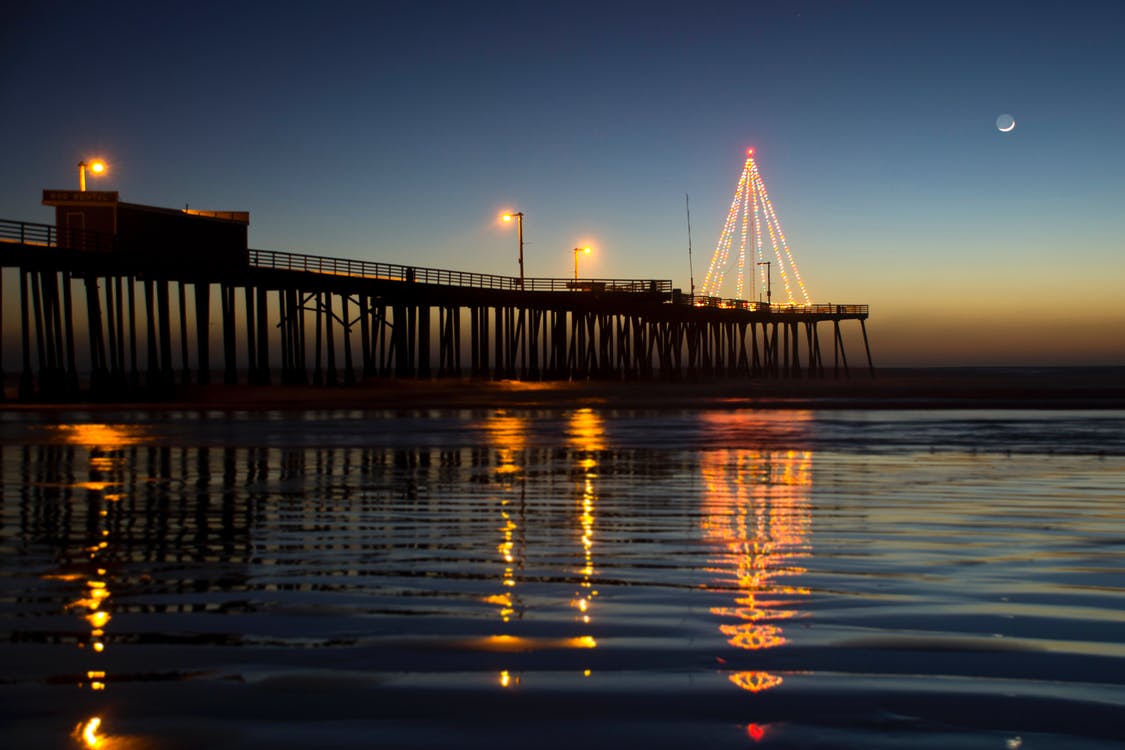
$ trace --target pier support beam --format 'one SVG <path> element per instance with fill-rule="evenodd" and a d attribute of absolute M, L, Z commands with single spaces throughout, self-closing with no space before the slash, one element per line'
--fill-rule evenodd
<path fill-rule="evenodd" d="M 108 376 L 103 335 L 101 306 L 98 288 L 97 277 L 89 275 L 84 278 L 87 307 L 87 322 L 90 353 L 90 389 L 92 393 L 100 394 L 105 392 Z"/>
<path fill-rule="evenodd" d="M 189 340 L 187 324 L 187 311 L 186 288 L 185 282 L 181 280 L 177 282 L 179 310 L 179 332 L 181 355 L 181 381 L 184 385 L 191 383 L 191 373 L 189 357 Z"/>
<path fill-rule="evenodd" d="M 30 343 L 31 325 L 28 307 L 28 294 L 29 272 L 21 266 L 20 271 L 20 296 L 21 350 L 22 359 L 18 395 L 21 400 L 30 400 L 34 395 L 34 379 L 31 367 L 31 358 Z"/>
<path fill-rule="evenodd" d="M 166 279 L 156 280 L 157 299 L 159 310 L 160 364 L 160 383 L 162 387 L 167 387 L 173 384 L 173 371 L 171 324 L 170 295 L 169 283 Z"/>
<path fill-rule="evenodd" d="M 134 389 L 139 389 L 141 381 L 138 360 L 136 302 L 136 287 L 137 279 L 133 276 L 127 276 L 128 302 L 128 327 L 130 354 L 129 386 Z"/>
<path fill-rule="evenodd" d="M 837 378 L 839 373 L 839 365 L 842 361 L 844 376 L 850 379 L 850 373 L 848 368 L 845 350 L 839 324 L 839 320 L 833 320 L 837 357 Z"/>
<path fill-rule="evenodd" d="M 197 367 L 196 381 L 201 385 L 206 385 L 210 383 L 210 342 L 209 337 L 210 295 L 210 284 L 206 282 L 195 282 L 194 287 L 194 295 L 196 319 Z"/>
<path fill-rule="evenodd" d="M 335 336 L 333 322 L 334 312 L 331 292 L 324 292 L 324 307 L 323 316 L 324 320 L 327 366 L 325 377 L 325 385 L 334 386 L 339 384 L 335 352 Z"/>
<path fill-rule="evenodd" d="M 313 384 L 318 385 L 323 385 L 324 381 L 324 374 L 322 366 L 323 328 L 323 319 L 324 315 L 320 292 L 316 292 L 312 296 L 314 307 L 314 323 L 315 327 L 314 344 L 314 361 Z"/>
<path fill-rule="evenodd" d="M 237 384 L 237 354 L 235 304 L 236 296 L 235 289 L 232 285 L 224 284 L 220 286 L 221 304 L 221 311 L 223 322 L 224 361 L 224 383 L 228 385 Z"/>
<path fill-rule="evenodd" d="M 257 349 L 258 360 L 256 370 L 256 385 L 269 385 L 271 381 L 269 358 L 269 334 L 267 289 L 259 286 L 255 290 L 256 301 Z"/>
<path fill-rule="evenodd" d="M 359 307 L 360 337 L 362 365 L 362 377 L 366 379 L 374 376 L 375 369 L 372 354 L 373 349 L 371 335 L 370 297 L 361 293 L 358 299 Z"/>
<path fill-rule="evenodd" d="M 866 331 L 865 322 L 861 317 L 860 322 L 869 369 L 869 373 L 873 379 L 875 376 L 875 371 L 873 366 L 867 332 Z"/>
<path fill-rule="evenodd" d="M 431 375 L 430 310 L 429 305 L 424 304 L 417 307 L 417 323 L 416 327 L 417 349 L 417 368 L 416 377 L 423 379 L 429 379 Z"/>
<path fill-rule="evenodd" d="M 3 269 L 0 265 L 0 402 L 6 401 L 6 391 L 5 387 L 6 381 L 3 365 L 4 337 L 3 318 Z"/>
<path fill-rule="evenodd" d="M 350 296 L 346 293 L 341 295 L 341 317 L 344 352 L 344 385 L 354 385 L 356 381 L 353 358 L 352 345 L 352 323 L 350 315 Z"/>

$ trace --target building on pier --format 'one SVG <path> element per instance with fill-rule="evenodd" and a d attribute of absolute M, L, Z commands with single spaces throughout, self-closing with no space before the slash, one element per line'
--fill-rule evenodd
<path fill-rule="evenodd" d="M 56 233 L 61 246 L 84 251 L 114 253 L 150 264 L 157 260 L 166 266 L 204 264 L 243 269 L 248 263 L 248 237 L 249 213 L 244 211 L 206 211 L 186 208 L 179 210 L 121 202 L 117 191 L 44 190 L 42 203 L 56 209 Z"/>

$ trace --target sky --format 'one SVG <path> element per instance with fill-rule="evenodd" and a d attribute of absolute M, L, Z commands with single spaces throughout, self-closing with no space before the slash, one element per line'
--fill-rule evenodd
<path fill-rule="evenodd" d="M 516 232 L 497 220 L 504 210 L 524 211 L 526 275 L 569 277 L 576 246 L 593 246 L 580 260 L 583 277 L 669 279 L 685 291 L 704 277 L 750 146 L 813 302 L 870 304 L 869 328 L 876 365 L 1125 365 L 1125 3 L 1115 0 L 1060 2 L 708 2 L 222 2 L 12 2 L 0 28 L 0 140 L 6 151 L 0 174 L 0 218 L 52 223 L 52 209 L 40 205 L 42 188 L 75 188 L 79 159 L 101 156 L 110 170 L 88 187 L 120 191 L 121 200 L 158 206 L 249 211 L 251 247 L 518 276 Z M 1016 129 L 1001 134 L 995 122 L 1002 113 L 1015 117 Z M 689 262 L 685 195 L 690 195 L 692 255 Z"/>

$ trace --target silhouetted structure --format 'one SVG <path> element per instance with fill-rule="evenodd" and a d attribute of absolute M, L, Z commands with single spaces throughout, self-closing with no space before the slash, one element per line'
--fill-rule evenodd
<path fill-rule="evenodd" d="M 177 383 L 210 383 L 213 365 L 225 382 L 346 384 L 373 377 L 427 378 L 455 377 L 541 379 L 691 379 L 703 377 L 822 377 L 826 372 L 820 336 L 820 324 L 832 324 L 833 375 L 848 374 L 840 323 L 853 319 L 861 325 L 868 367 L 872 367 L 865 326 L 867 305 L 780 305 L 684 295 L 667 280 L 520 278 L 246 249 L 248 214 L 164 209 L 120 202 L 114 192 L 44 191 L 44 203 L 56 206 L 58 227 L 0 219 L 0 269 L 15 268 L 19 272 L 20 396 L 62 400 L 79 394 L 79 370 L 87 371 L 90 395 L 110 399 L 142 387 L 158 392 Z M 88 349 L 88 363 L 77 356 Z"/>

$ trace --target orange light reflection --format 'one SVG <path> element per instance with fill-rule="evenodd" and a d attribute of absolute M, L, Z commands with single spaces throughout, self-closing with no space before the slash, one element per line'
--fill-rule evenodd
<path fill-rule="evenodd" d="M 794 558 L 808 553 L 807 541 L 811 525 L 809 496 L 812 483 L 812 455 L 811 451 L 726 448 L 703 452 L 701 471 L 704 488 L 704 535 L 718 551 L 713 572 L 720 576 L 719 586 L 738 590 L 732 606 L 713 608 L 712 614 L 735 621 L 720 624 L 719 629 L 732 647 L 745 651 L 759 651 L 783 646 L 787 641 L 778 622 L 798 616 L 794 597 L 805 595 L 809 590 L 777 580 L 805 572 L 793 563 Z M 801 423 L 811 419 L 810 412 L 785 412 L 784 425 L 779 425 L 777 415 L 748 412 L 703 414 L 702 420 L 722 444 L 742 442 L 741 438 L 775 434 L 781 431 L 788 435 L 800 434 Z M 756 693 L 782 685 L 783 677 L 758 670 L 730 672 L 728 679 L 743 690 Z"/>
<path fill-rule="evenodd" d="M 467 646 L 481 651 L 502 653 L 511 652 L 528 653 L 536 651 L 576 649 L 592 649 L 597 648 L 598 644 L 595 638 L 588 635 L 570 638 L 526 637 L 501 634 L 472 640 L 466 643 Z"/>
<path fill-rule="evenodd" d="M 583 565 L 578 571 L 580 578 L 579 588 L 570 604 L 578 610 L 577 619 L 584 625 L 591 624 L 593 599 L 598 593 L 592 589 L 596 570 L 594 562 L 594 541 L 595 509 L 597 498 L 596 482 L 597 478 L 597 452 L 605 449 L 605 431 L 604 422 L 600 414 L 589 408 L 577 410 L 571 414 L 568 427 L 571 445 L 574 449 L 576 466 L 582 472 L 581 479 L 580 512 L 578 516 L 579 528 L 579 541 L 582 547 Z M 588 635 L 578 639 L 592 649 L 597 645 L 594 637 Z"/>
<path fill-rule="evenodd" d="M 102 610 L 98 610 L 86 616 L 86 618 L 92 627 L 99 630 L 104 628 L 111 618 L 108 612 Z"/>
<path fill-rule="evenodd" d="M 490 414 L 483 423 L 493 473 L 499 484 L 499 525 L 500 541 L 495 548 L 504 568 L 500 582 L 504 588 L 501 592 L 484 597 L 485 602 L 498 608 L 497 613 L 502 623 L 510 623 L 513 618 L 522 620 L 522 608 L 515 590 L 517 585 L 517 572 L 523 565 L 521 529 L 526 458 L 526 449 L 529 420 L 525 417 L 499 410 Z M 519 638 L 504 634 L 488 639 L 486 649 L 497 651 L 518 651 L 523 649 Z M 512 683 L 512 677 L 507 670 L 502 670 L 499 679 L 501 687 L 508 688 Z M 517 486 L 520 490 L 518 503 L 513 503 Z"/>
<path fill-rule="evenodd" d="M 66 607 L 68 611 L 76 610 L 89 626 L 89 637 L 77 643 L 79 649 L 88 646 L 100 659 L 106 648 L 106 627 L 113 618 L 106 605 L 111 598 L 114 578 L 103 559 L 109 548 L 115 521 L 111 509 L 124 497 L 122 480 L 116 475 L 128 459 L 122 448 L 148 441 L 146 428 L 136 425 L 124 425 L 79 423 L 57 425 L 50 428 L 63 443 L 88 448 L 90 476 L 84 481 L 75 482 L 71 486 L 87 491 L 92 524 L 88 533 L 99 540 L 84 547 L 89 559 L 80 573 L 60 572 L 44 577 L 71 582 L 83 581 L 84 587 Z M 108 736 L 102 733 L 102 720 L 100 716 L 93 716 L 77 726 L 73 735 L 83 747 L 105 749 L 131 743 L 128 738 Z M 105 691 L 108 683 L 106 669 L 86 669 L 85 680 L 79 684 L 95 692 Z"/>
<path fill-rule="evenodd" d="M 58 425 L 53 428 L 65 442 L 76 445 L 106 449 L 112 449 L 144 442 L 146 437 L 143 427 L 135 425 L 85 424 Z"/>
<path fill-rule="evenodd" d="M 751 692 L 756 693 L 776 687 L 783 683 L 783 678 L 763 671 L 744 671 L 730 674 L 729 680 L 742 689 Z"/>
<path fill-rule="evenodd" d="M 103 739 L 98 733 L 102 721 L 100 717 L 95 716 L 90 718 L 84 723 L 78 725 L 75 733 L 87 748 L 97 748 L 102 744 Z"/>
<path fill-rule="evenodd" d="M 578 450 L 590 453 L 600 451 L 605 449 L 604 423 L 600 415 L 590 408 L 585 408 L 574 411 L 570 416 L 568 427 L 568 435 L 570 446 Z M 592 464 L 587 468 L 592 468 Z"/>

